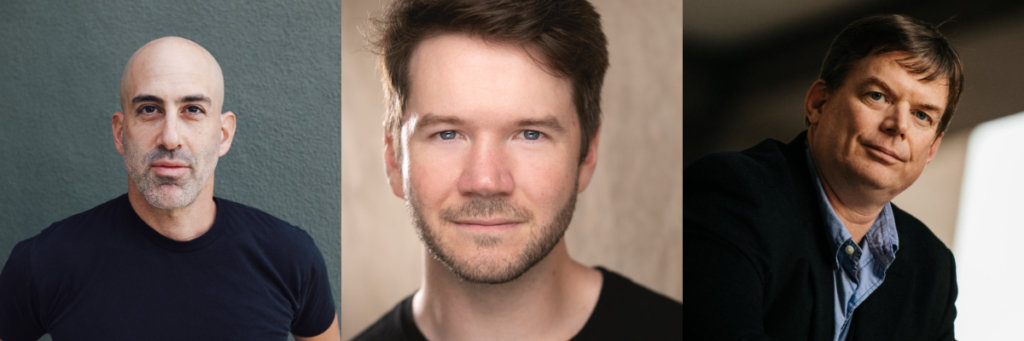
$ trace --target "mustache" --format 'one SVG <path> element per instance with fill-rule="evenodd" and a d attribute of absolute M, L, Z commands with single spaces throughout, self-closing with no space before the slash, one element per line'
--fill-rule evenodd
<path fill-rule="evenodd" d="M 444 208 L 438 213 L 443 220 L 452 221 L 462 220 L 466 218 L 473 218 L 498 216 L 519 221 L 527 221 L 532 220 L 533 214 L 528 210 L 517 206 L 505 198 L 473 198 L 463 204 L 453 208 Z"/>
<path fill-rule="evenodd" d="M 150 164 L 159 160 L 176 160 L 184 162 L 190 166 L 195 163 L 195 157 L 187 149 L 180 149 L 170 150 L 162 146 L 158 146 L 147 153 L 144 158 L 145 164 Z"/>

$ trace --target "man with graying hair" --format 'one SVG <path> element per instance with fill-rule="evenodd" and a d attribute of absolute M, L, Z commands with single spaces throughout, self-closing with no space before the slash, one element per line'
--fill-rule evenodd
<path fill-rule="evenodd" d="M 236 127 L 235 113 L 221 111 L 224 97 L 223 77 L 216 59 L 200 45 L 181 37 L 165 37 L 151 41 L 135 52 L 124 69 L 120 92 L 122 112 L 113 113 L 111 121 L 114 144 L 124 160 L 129 179 L 127 194 L 55 223 L 37 235 L 17 244 L 0 274 L 0 340 L 34 340 L 48 333 L 56 340 L 286 340 L 290 333 L 298 340 L 338 340 L 337 320 L 324 260 L 310 236 L 301 229 L 261 211 L 214 196 L 214 172 L 219 158 L 230 150 Z"/>
<path fill-rule="evenodd" d="M 856 20 L 839 33 L 826 53 L 820 74 L 805 94 L 804 119 L 808 128 L 787 144 L 772 139 L 740 152 L 716 153 L 700 159 L 684 171 L 684 275 L 687 279 L 684 293 L 687 340 L 953 340 L 957 290 L 953 253 L 920 221 L 890 202 L 912 184 L 934 157 L 963 90 L 963 70 L 957 53 L 935 26 L 904 15 L 879 15 Z"/>

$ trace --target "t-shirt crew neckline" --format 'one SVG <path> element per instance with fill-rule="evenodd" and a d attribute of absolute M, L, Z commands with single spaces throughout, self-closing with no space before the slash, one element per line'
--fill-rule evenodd
<path fill-rule="evenodd" d="M 598 299 L 593 309 L 589 312 L 588 317 L 583 327 L 575 333 L 572 339 L 576 339 L 582 335 L 588 334 L 588 328 L 593 329 L 592 323 L 596 319 L 595 315 L 602 311 L 602 301 L 605 301 L 604 305 L 607 305 L 611 294 L 609 291 L 609 282 L 615 282 L 615 279 L 611 279 L 612 275 L 610 271 L 603 267 L 599 266 L 594 268 L 599 271 L 602 276 L 602 281 L 601 288 Z M 416 324 L 412 312 L 412 299 L 414 295 L 409 295 L 401 304 L 402 324 L 405 330 L 412 332 L 415 335 L 406 335 L 413 340 L 417 340 L 428 341 L 425 336 Z M 619 287 L 613 283 L 612 286 Z"/>
<path fill-rule="evenodd" d="M 226 227 L 224 226 L 224 217 L 223 202 L 215 197 L 213 198 L 216 208 L 215 219 L 213 224 L 208 231 L 196 238 L 188 241 L 179 241 L 166 237 L 150 226 L 141 219 L 132 207 L 126 193 L 119 200 L 121 208 L 127 210 L 128 227 L 141 233 L 149 240 L 163 249 L 174 252 L 189 252 L 202 249 L 214 242 L 223 234 Z"/>

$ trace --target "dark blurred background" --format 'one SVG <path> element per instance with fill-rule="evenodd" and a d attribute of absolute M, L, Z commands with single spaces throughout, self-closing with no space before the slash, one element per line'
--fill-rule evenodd
<path fill-rule="evenodd" d="M 686 0 L 684 4 L 684 166 L 709 152 L 742 150 L 768 137 L 787 142 L 804 128 L 802 104 L 805 92 L 816 79 L 821 61 L 833 37 L 852 21 L 872 14 L 895 13 L 909 15 L 935 24 L 945 22 L 940 29 L 958 50 L 965 67 L 966 83 L 957 113 L 950 125 L 947 136 L 968 130 L 982 122 L 1024 110 L 1024 43 L 1024 1 L 814 1 Z"/>

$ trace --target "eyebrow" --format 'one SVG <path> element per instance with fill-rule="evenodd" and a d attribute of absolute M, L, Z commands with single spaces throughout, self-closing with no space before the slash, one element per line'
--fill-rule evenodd
<path fill-rule="evenodd" d="M 156 96 L 152 95 L 138 95 L 133 98 L 131 102 L 134 104 L 141 102 L 153 102 L 161 104 L 165 103 L 162 99 Z"/>
<path fill-rule="evenodd" d="M 465 121 L 457 117 L 427 113 L 418 119 L 414 128 L 418 130 L 435 125 L 447 124 L 450 125 L 463 125 Z M 544 127 L 559 132 L 563 132 L 567 129 L 553 116 L 549 116 L 539 119 L 521 119 L 514 124 L 518 127 Z"/>
<path fill-rule="evenodd" d="M 875 77 L 869 77 L 862 86 L 862 88 L 866 88 L 870 85 L 874 85 L 880 87 L 884 92 L 888 94 L 892 94 L 893 92 L 887 85 L 886 83 Z M 939 106 L 927 103 L 918 103 L 913 105 L 923 109 L 926 111 L 933 111 L 942 114 Z"/>
<path fill-rule="evenodd" d="M 456 125 L 460 125 L 465 122 L 459 118 L 451 116 L 439 115 L 431 113 L 427 113 L 417 120 L 414 129 L 417 131 L 426 127 L 443 124 Z"/>
<path fill-rule="evenodd" d="M 200 94 L 195 94 L 197 95 L 189 95 L 183 96 L 180 100 L 180 102 L 200 102 L 211 103 L 212 101 L 210 98 L 204 95 Z"/>
<path fill-rule="evenodd" d="M 154 95 L 144 94 L 136 96 L 132 98 L 132 105 L 140 102 L 152 102 L 160 104 L 164 104 L 164 100 Z M 210 103 L 213 101 L 208 97 L 201 94 L 195 94 L 193 95 L 188 95 L 181 97 L 180 102 L 199 102 Z"/>
<path fill-rule="evenodd" d="M 524 119 L 517 122 L 517 126 L 522 127 L 542 127 L 547 128 L 553 130 L 557 132 L 564 132 L 565 129 L 554 116 L 548 116 L 541 119 Z"/>

